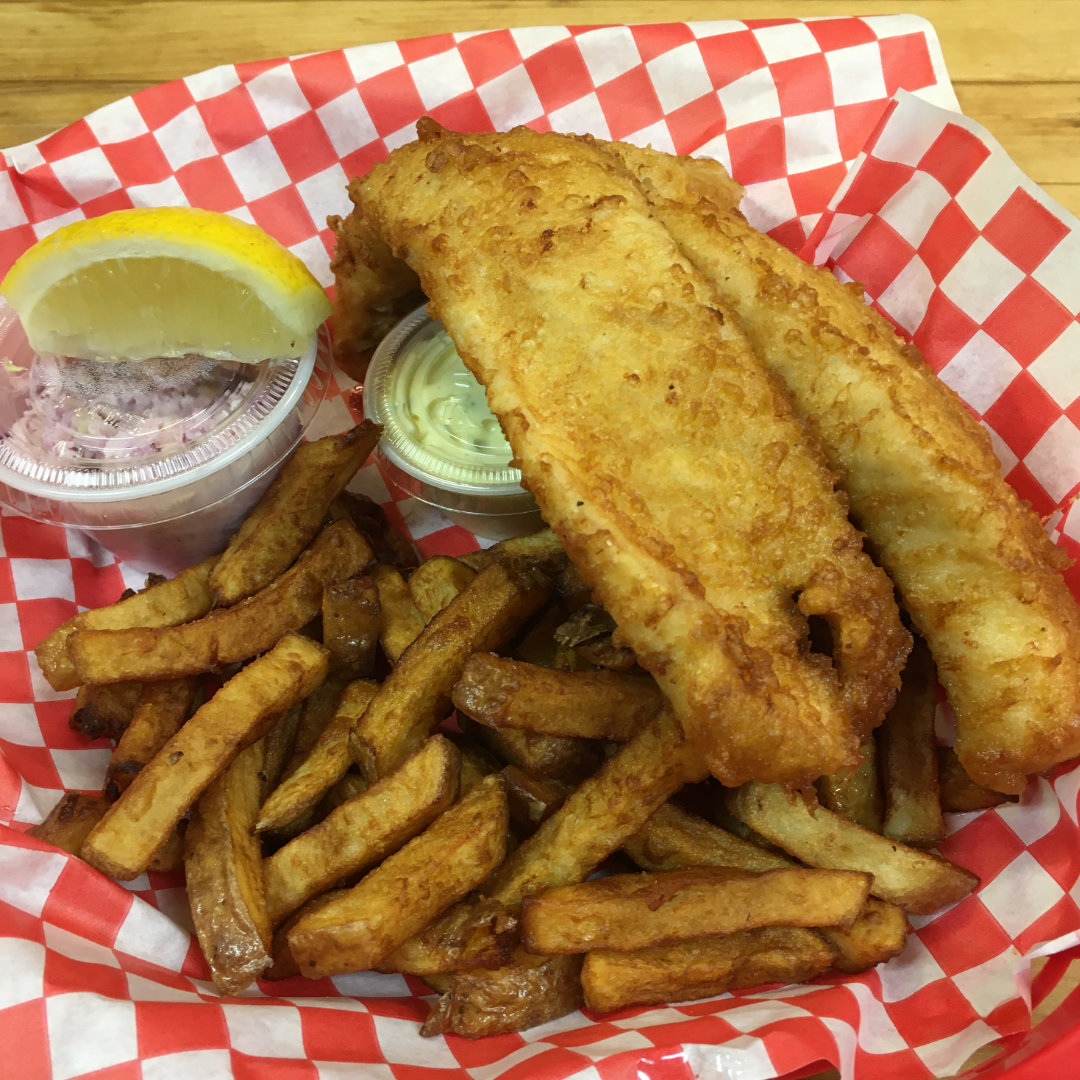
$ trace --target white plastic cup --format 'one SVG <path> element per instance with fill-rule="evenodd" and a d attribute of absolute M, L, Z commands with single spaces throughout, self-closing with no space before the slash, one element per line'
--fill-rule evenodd
<path fill-rule="evenodd" d="M 508 446 L 503 453 L 486 446 L 478 451 L 471 463 L 445 453 L 446 439 L 421 440 L 409 420 L 414 404 L 409 399 L 408 380 L 396 377 L 407 368 L 413 370 L 453 345 L 439 321 L 431 319 L 422 306 L 400 321 L 377 348 L 364 379 L 363 396 L 365 416 L 384 429 L 375 453 L 389 479 L 401 489 L 421 501 L 439 508 L 450 520 L 479 536 L 497 540 L 531 533 L 543 527 L 542 517 L 531 494 L 522 487 L 520 470 L 511 466 Z"/>
<path fill-rule="evenodd" d="M 16 314 L 0 301 L 0 501 L 34 520 L 74 528 L 90 537 L 138 570 L 173 574 L 222 549 L 303 436 L 330 383 L 329 339 L 321 331 L 300 359 L 269 359 L 258 364 L 223 364 L 201 358 L 111 364 L 40 356 L 30 348 Z"/>

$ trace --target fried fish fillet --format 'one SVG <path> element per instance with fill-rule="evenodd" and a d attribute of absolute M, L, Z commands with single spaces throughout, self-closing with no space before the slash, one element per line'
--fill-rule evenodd
<path fill-rule="evenodd" d="M 981 784 L 1009 794 L 1023 790 L 1027 777 L 1080 754 L 1080 609 L 1061 576 L 1067 556 L 1051 542 L 1032 509 L 1005 482 L 989 438 L 956 395 L 896 333 L 892 326 L 863 302 L 860 291 L 807 264 L 767 236 L 753 229 L 724 197 L 686 199 L 687 177 L 672 180 L 675 158 L 653 165 L 634 151 L 631 158 L 656 215 L 673 236 L 681 252 L 718 290 L 768 369 L 785 380 L 798 411 L 818 437 L 850 500 L 852 515 L 895 584 L 915 627 L 929 645 L 956 719 L 956 752 L 967 773 Z"/>
<path fill-rule="evenodd" d="M 899 621 L 891 581 L 867 556 L 815 441 L 793 413 L 781 382 L 765 373 L 738 327 L 714 301 L 713 290 L 680 253 L 625 166 L 584 139 L 520 130 L 503 135 L 455 135 L 422 121 L 419 140 L 397 149 L 350 191 L 361 223 L 410 265 L 465 360 L 483 384 L 543 515 L 646 668 L 653 673 L 716 777 L 731 785 L 753 777 L 797 784 L 856 762 L 858 741 L 891 703 L 910 640 Z M 815 615 L 831 630 L 834 657 L 812 650 L 808 622 Z"/>

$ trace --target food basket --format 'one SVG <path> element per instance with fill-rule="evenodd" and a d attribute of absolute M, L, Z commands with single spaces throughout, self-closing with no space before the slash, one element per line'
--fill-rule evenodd
<path fill-rule="evenodd" d="M 406 140 L 423 114 L 456 129 L 503 129 L 519 124 L 625 140 L 721 159 L 747 190 L 743 208 L 751 222 L 806 258 L 858 282 L 990 429 L 1008 479 L 1044 518 L 1052 537 L 1075 558 L 1080 549 L 1080 379 L 1080 224 L 1022 174 L 987 132 L 960 114 L 931 25 L 912 16 L 594 27 L 540 27 L 431 37 L 209 70 L 115 103 L 46 138 L 0 153 L 0 274 L 30 244 L 67 221 L 131 205 L 190 204 L 239 215 L 268 229 L 330 286 L 328 215 L 348 212 L 345 184 Z M 82 536 L 0 511 L 0 931 L 0 1026 L 4 1074 L 23 1078 L 300 1077 L 649 1078 L 808 1076 L 834 1066 L 845 1080 L 900 1080 L 956 1074 L 979 1049 L 999 1040 L 1002 1050 L 967 1076 L 1015 1078 L 1069 1074 L 1080 1042 L 1080 994 L 1069 966 L 1080 953 L 1080 769 L 1064 766 L 1030 784 L 1020 803 L 954 817 L 943 853 L 981 876 L 977 894 L 917 924 L 905 954 L 869 973 L 607 1016 L 576 1014 L 523 1033 L 478 1040 L 418 1037 L 428 991 L 414 979 L 367 973 L 309 982 L 262 983 L 235 1000 L 216 996 L 191 932 L 180 881 L 149 872 L 124 887 L 27 834 L 66 789 L 98 790 L 109 749 L 69 730 L 70 697 L 50 691 L 33 659 L 32 646 L 79 608 L 109 603 L 143 577 Z M 392 488 L 371 463 L 353 485 L 382 504 L 423 555 L 472 551 L 480 542 L 435 509 Z M 308 431 L 308 437 L 345 429 L 360 410 L 358 390 L 339 374 Z"/>

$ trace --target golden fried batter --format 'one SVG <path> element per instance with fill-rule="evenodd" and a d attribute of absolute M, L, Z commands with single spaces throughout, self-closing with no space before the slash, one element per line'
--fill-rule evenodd
<path fill-rule="evenodd" d="M 1080 610 L 1061 576 L 1065 553 L 1052 544 L 1033 511 L 1004 480 L 988 436 L 958 397 L 863 299 L 859 290 L 839 283 L 828 271 L 810 266 L 750 225 L 728 206 L 685 200 L 685 183 L 672 183 L 665 170 L 644 171 L 643 181 L 658 219 L 667 227 L 685 257 L 716 286 L 767 367 L 787 383 L 797 409 L 820 440 L 851 501 L 852 515 L 896 584 L 914 625 L 930 646 L 957 723 L 956 752 L 969 775 L 980 783 L 1003 792 L 1021 792 L 1028 776 L 1080 754 Z"/>
<path fill-rule="evenodd" d="M 398 149 L 351 191 L 365 225 L 411 266 L 467 364 L 486 387 L 531 491 L 571 556 L 647 669 L 654 674 L 716 776 L 732 785 L 752 777 L 798 784 L 856 762 L 860 737 L 878 721 L 893 695 L 910 639 L 899 623 L 890 581 L 867 557 L 815 440 L 793 414 L 781 382 L 767 375 L 734 322 L 714 301 L 713 292 L 658 223 L 631 172 L 588 140 L 522 131 L 490 136 L 453 136 L 430 122 L 420 126 L 421 140 Z M 807 620 L 816 615 L 828 624 L 837 661 L 811 649 Z"/>

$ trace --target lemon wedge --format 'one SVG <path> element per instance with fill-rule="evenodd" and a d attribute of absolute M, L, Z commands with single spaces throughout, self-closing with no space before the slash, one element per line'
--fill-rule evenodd
<path fill-rule="evenodd" d="M 217 360 L 257 362 L 267 358 L 301 356 L 330 310 L 326 293 L 302 261 L 259 228 L 224 214 L 186 207 L 126 209 L 66 225 L 36 243 L 18 259 L 0 283 L 0 292 L 19 316 L 30 344 L 37 352 L 100 360 L 131 360 L 199 354 Z"/>

